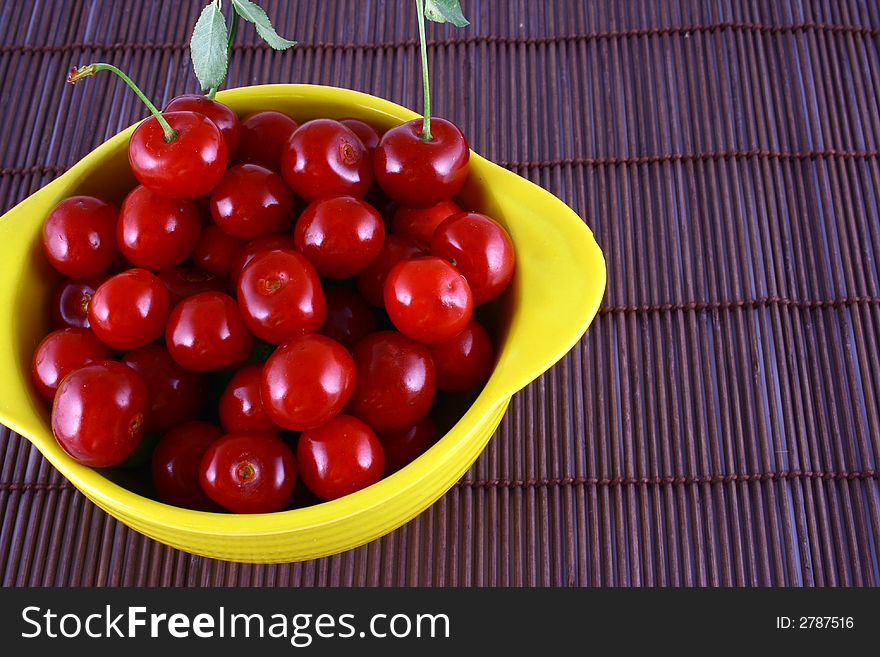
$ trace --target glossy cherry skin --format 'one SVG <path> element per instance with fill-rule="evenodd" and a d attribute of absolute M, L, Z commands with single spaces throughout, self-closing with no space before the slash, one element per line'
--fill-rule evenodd
<path fill-rule="evenodd" d="M 175 362 L 166 348 L 161 345 L 149 345 L 125 354 L 121 361 L 139 374 L 148 387 L 150 398 L 150 409 L 147 416 L 146 431 L 152 433 L 162 434 L 179 425 L 197 419 L 205 407 L 206 381 L 199 375 L 185 369 Z"/>
<path fill-rule="evenodd" d="M 384 243 L 377 257 L 357 276 L 356 283 L 358 289 L 365 300 L 377 307 L 384 307 L 384 286 L 388 273 L 398 262 L 415 257 L 427 255 L 427 251 L 411 239 L 407 237 L 391 234 L 386 236 Z"/>
<path fill-rule="evenodd" d="M 200 511 L 217 511 L 221 508 L 210 499 L 201 487 L 200 478 L 201 465 L 204 455 L 212 444 L 223 436 L 223 431 L 215 425 L 207 422 L 195 421 L 177 426 L 162 437 L 154 449 L 151 459 L 152 479 L 159 497 L 165 503 L 176 506 Z"/>
<path fill-rule="evenodd" d="M 262 238 L 248 242 L 239 250 L 233 259 L 230 266 L 229 278 L 233 288 L 237 287 L 238 281 L 244 268 L 258 253 L 275 249 L 285 249 L 294 250 L 295 246 L 292 237 L 285 235 L 273 235 L 268 237 Z"/>
<path fill-rule="evenodd" d="M 402 206 L 397 209 L 392 218 L 392 230 L 395 234 L 407 236 L 426 248 L 430 247 L 432 237 L 438 226 L 447 218 L 462 211 L 459 205 L 449 199 L 430 206 L 413 208 Z"/>
<path fill-rule="evenodd" d="M 471 317 L 473 309 L 473 298 L 468 284 L 463 275 L 449 263 L 439 258 L 429 256 L 401 261 L 390 271 L 386 279 L 384 295 L 385 307 L 393 324 L 401 333 L 417 341 L 429 344 L 448 340 L 464 329 Z"/>
<path fill-rule="evenodd" d="M 138 181 L 160 195 L 175 198 L 195 198 L 205 195 L 213 189 L 224 175 L 228 158 L 226 144 L 217 126 L 204 115 L 190 112 L 171 112 L 162 115 L 179 134 L 173 142 L 166 142 L 162 128 L 156 118 L 151 116 L 142 122 L 132 135 L 129 144 L 129 162 L 133 172 Z"/>
<path fill-rule="evenodd" d="M 422 454 L 435 443 L 439 435 L 436 425 L 430 416 L 426 416 L 412 426 L 402 430 L 387 432 L 378 436 L 385 455 L 385 476 L 396 472 L 410 463 Z"/>
<path fill-rule="evenodd" d="M 149 409 L 149 394 L 146 384 L 133 370 L 120 363 L 112 361 L 98 361 L 76 370 L 64 378 L 58 387 L 53 406 L 51 421 L 53 433 L 61 446 L 70 456 L 79 462 L 92 467 L 108 467 L 120 463 L 134 451 L 144 434 L 146 415 Z"/>
<path fill-rule="evenodd" d="M 228 432 L 264 432 L 277 433 L 281 428 L 270 419 L 264 408 L 261 397 L 262 365 L 258 363 L 246 366 L 237 371 L 227 385 L 220 397 L 219 404 L 219 415 L 222 426 Z"/>
<path fill-rule="evenodd" d="M 239 146 L 242 130 L 240 122 L 234 111 L 225 104 L 201 94 L 185 94 L 174 97 L 162 111 L 163 115 L 167 112 L 193 112 L 204 115 L 216 125 L 220 132 L 225 143 L 229 160 L 232 160 Z"/>
<path fill-rule="evenodd" d="M 376 317 L 372 308 L 356 291 L 346 287 L 338 286 L 324 289 L 327 311 L 325 321 L 319 332 L 335 340 L 351 351 L 358 341 L 375 330 L 376 326 Z"/>
<path fill-rule="evenodd" d="M 236 239 L 246 241 L 288 231 L 294 215 L 294 197 L 280 176 L 267 168 L 254 164 L 240 164 L 230 168 L 211 194 L 210 209 L 215 222 L 225 232 Z"/>
<path fill-rule="evenodd" d="M 165 333 L 167 348 L 173 359 L 181 366 L 192 371 L 209 371 L 238 366 L 245 362 L 253 350 L 254 340 L 252 334 L 248 331 L 235 300 L 227 294 L 211 291 L 207 291 L 188 297 L 177 304 L 169 317 Z"/>
<path fill-rule="evenodd" d="M 303 124 L 294 132 L 282 150 L 281 170 L 285 180 L 295 193 L 309 202 L 323 198 L 345 195 L 363 198 L 369 189 L 372 181 L 372 164 L 367 150 L 355 133 L 339 122 L 331 119 L 316 119 Z"/>
<path fill-rule="evenodd" d="M 201 486 L 209 497 L 224 508 L 235 513 L 269 513 L 283 510 L 291 498 L 297 478 L 297 466 L 293 453 L 286 443 L 272 433 L 229 433 L 210 445 L 203 458 L 200 471 Z"/>
<path fill-rule="evenodd" d="M 172 307 L 176 305 L 185 298 L 207 291 L 229 292 L 225 278 L 193 267 L 178 267 L 160 272 L 158 276 L 169 291 Z"/>
<path fill-rule="evenodd" d="M 355 366 L 351 355 L 343 346 L 327 337 L 316 334 L 306 334 L 292 339 L 274 351 L 265 363 L 262 374 L 261 399 L 270 418 L 281 427 L 296 431 L 302 431 L 320 426 L 339 414 L 351 396 L 355 386 Z"/>
<path fill-rule="evenodd" d="M 275 111 L 261 111 L 246 116 L 241 122 L 241 141 L 236 155 L 237 161 L 258 164 L 277 172 L 280 171 L 281 153 L 285 144 L 298 127 L 297 122 L 285 114 Z"/>
<path fill-rule="evenodd" d="M 64 328 L 49 333 L 39 344 L 32 357 L 32 378 L 39 393 L 45 400 L 52 402 L 58 386 L 65 376 L 89 363 L 112 359 L 111 350 L 96 338 L 90 330 L 82 328 Z"/>
<path fill-rule="evenodd" d="M 427 415 L 434 401 L 436 390 L 436 371 L 428 348 L 394 331 L 385 331 L 371 334 L 359 342 L 353 352 L 357 375 L 357 382 L 346 412 L 363 420 L 377 433 L 401 430 L 408 428 Z"/>
<path fill-rule="evenodd" d="M 112 275 L 104 273 L 92 277 L 80 279 L 66 279 L 56 288 L 51 305 L 52 324 L 56 328 L 70 327 L 83 328 L 89 328 L 88 315 L 88 307 L 97 288 Z"/>
<path fill-rule="evenodd" d="M 94 276 L 109 268 L 117 256 L 115 233 L 119 211 L 115 206 L 98 198 L 87 196 L 74 196 L 63 200 L 52 209 L 43 224 L 42 237 L 43 251 L 52 267 L 66 276 L 78 278 Z"/>
<path fill-rule="evenodd" d="M 122 204 L 116 230 L 117 244 L 124 257 L 135 266 L 154 271 L 176 267 L 190 256 L 199 240 L 201 229 L 201 218 L 196 204 L 192 200 L 170 198 L 159 195 L 141 184 L 129 193 Z"/>
<path fill-rule="evenodd" d="M 431 242 L 431 254 L 454 263 L 457 269 L 465 276 L 472 291 L 475 305 L 480 305 L 493 299 L 505 289 L 512 278 L 515 268 L 515 253 L 513 244 L 506 230 L 489 217 L 478 213 L 467 212 L 451 216 L 437 228 Z"/>
<path fill-rule="evenodd" d="M 363 421 L 351 416 L 339 415 L 320 427 L 303 432 L 297 446 L 297 458 L 300 476 L 308 489 L 315 495 L 324 500 L 333 500 L 371 485 L 381 479 L 385 467 L 382 447 L 374 432 Z"/>
<path fill-rule="evenodd" d="M 431 118 L 432 141 L 421 139 L 423 119 L 419 118 L 395 127 L 385 133 L 375 151 L 374 166 L 376 180 L 388 196 L 402 205 L 415 207 L 432 205 L 452 197 L 461 189 L 468 176 L 469 147 L 461 131 L 451 122 L 438 118 Z"/>
<path fill-rule="evenodd" d="M 437 372 L 437 385 L 439 390 L 451 393 L 464 392 L 484 385 L 490 376 L 493 367 L 494 351 L 491 339 L 487 331 L 477 320 L 471 319 L 462 331 L 448 340 L 430 345 L 430 349 Z"/>
<path fill-rule="evenodd" d="M 214 224 L 204 228 L 192 254 L 193 263 L 200 269 L 224 278 L 228 278 L 232 263 L 240 250 L 244 247 L 244 243 L 230 236 Z"/>
<path fill-rule="evenodd" d="M 303 255 L 291 250 L 276 249 L 259 253 L 244 269 L 238 281 L 237 296 L 242 316 L 249 330 L 257 337 L 273 344 L 279 344 L 294 336 L 319 330 L 326 316 L 326 304 L 320 280 L 313 266 Z"/>
<path fill-rule="evenodd" d="M 302 212 L 294 227 L 294 241 L 297 249 L 313 264 L 320 275 L 326 278 L 337 279 L 349 278 L 361 272 L 378 256 L 385 239 L 384 222 L 378 212 L 364 201 L 348 196 L 340 196 L 313 202 Z"/>
<path fill-rule="evenodd" d="M 341 119 L 340 122 L 354 132 L 361 141 L 371 155 L 380 141 L 380 136 L 378 132 L 374 127 L 363 121 L 356 119 L 350 118 L 348 119 Z"/>
<path fill-rule="evenodd" d="M 100 340 L 112 348 L 123 350 L 132 350 L 147 345 L 162 336 L 170 310 L 170 296 L 167 289 L 160 279 L 145 269 L 131 269 L 114 276 L 103 283 L 95 292 L 88 307 L 88 316 L 91 329 Z"/>

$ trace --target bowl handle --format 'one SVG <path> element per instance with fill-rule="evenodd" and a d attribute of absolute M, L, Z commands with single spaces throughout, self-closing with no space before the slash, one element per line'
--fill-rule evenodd
<path fill-rule="evenodd" d="M 505 222 L 516 247 L 517 266 L 508 296 L 504 321 L 507 331 L 502 337 L 504 347 L 488 386 L 498 398 L 509 397 L 530 383 L 563 357 L 582 337 L 596 314 L 606 287 L 606 269 L 604 257 L 590 229 L 571 208 L 547 191 L 502 168 L 496 179 L 494 198 L 480 198 L 481 205 L 501 217 L 516 214 L 516 220 Z M 506 183 L 498 186 L 498 178 Z M 516 179 L 504 180 L 508 176 Z"/>

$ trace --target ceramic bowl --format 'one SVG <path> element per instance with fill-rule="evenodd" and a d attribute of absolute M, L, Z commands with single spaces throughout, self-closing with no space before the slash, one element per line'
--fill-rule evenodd
<path fill-rule="evenodd" d="M 559 360 L 581 338 L 596 313 L 605 288 L 606 272 L 602 252 L 582 219 L 549 192 L 472 152 L 469 180 L 457 198 L 464 207 L 484 212 L 506 226 L 515 244 L 517 262 L 515 277 L 498 307 L 496 366 L 486 386 L 444 436 L 422 456 L 400 471 L 363 490 L 334 501 L 279 513 L 246 515 L 199 512 L 172 507 L 126 489 L 105 473 L 76 463 L 59 447 L 50 430 L 48 406 L 40 399 L 30 380 L 30 359 L 39 339 L 49 331 L 47 306 L 57 279 L 40 251 L 41 226 L 49 210 L 59 201 L 74 194 L 93 194 L 119 201 L 134 184 L 127 162 L 127 146 L 134 125 L 96 148 L 68 171 L 0 217 L 0 371 L 0 421 L 31 441 L 70 482 L 94 503 L 125 524 L 158 541 L 195 554 L 229 560 L 253 562 L 285 562 L 322 557 L 362 545 L 393 530 L 419 514 L 451 488 L 481 453 L 498 425 L 512 396 Z M 412 111 L 380 98 L 341 88 L 306 85 L 267 85 L 226 90 L 216 97 L 242 115 L 264 109 L 280 110 L 301 121 L 317 117 L 359 118 L 385 129 L 418 116 Z"/>

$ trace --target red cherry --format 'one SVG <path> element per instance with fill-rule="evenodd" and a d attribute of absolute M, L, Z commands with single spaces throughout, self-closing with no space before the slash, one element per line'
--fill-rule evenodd
<path fill-rule="evenodd" d="M 229 235 L 240 240 L 252 240 L 274 234 L 288 231 L 294 215 L 294 197 L 280 176 L 267 168 L 254 164 L 239 164 L 230 168 L 211 194 L 211 214 L 218 226 Z"/>
<path fill-rule="evenodd" d="M 437 370 L 437 385 L 440 390 L 451 393 L 463 392 L 481 386 L 486 383 L 491 373 L 493 365 L 493 346 L 490 336 L 480 323 L 472 319 L 461 332 L 450 339 L 430 346 L 431 353 Z"/>
<path fill-rule="evenodd" d="M 371 485 L 381 479 L 384 468 L 384 457 L 382 447 L 373 431 L 366 424 L 354 417 L 339 415 L 320 427 L 303 432 L 297 447 L 297 458 L 300 476 L 308 489 L 319 498 L 326 500 L 336 499 Z"/>
<path fill-rule="evenodd" d="M 452 262 L 465 277 L 472 291 L 475 305 L 486 303 L 502 292 L 510 282 L 515 268 L 515 254 L 513 244 L 506 230 L 487 216 L 478 213 L 464 212 L 448 218 L 437 229 L 431 241 L 431 251 L 433 255 Z"/>
<path fill-rule="evenodd" d="M 380 136 L 378 132 L 374 127 L 367 123 L 357 119 L 349 118 L 338 121 L 349 128 L 360 140 L 369 152 L 371 156 L 379 142 Z"/>
<path fill-rule="evenodd" d="M 239 306 L 245 322 L 250 331 L 259 338 L 273 344 L 279 344 L 296 335 L 319 330 L 326 316 L 326 305 L 319 277 L 314 268 L 304 256 L 292 250 L 277 249 L 260 253 L 243 269 L 238 283 L 237 294 Z"/>
<path fill-rule="evenodd" d="M 204 115 L 190 112 L 171 112 L 162 115 L 178 134 L 172 142 L 166 142 L 163 129 L 156 118 L 151 116 L 143 121 L 133 133 L 129 145 L 129 161 L 133 172 L 138 181 L 158 194 L 173 198 L 194 198 L 205 195 L 216 186 L 225 172 L 228 158 L 226 144 L 217 126 Z"/>
<path fill-rule="evenodd" d="M 422 454 L 436 442 L 439 433 L 435 423 L 428 415 L 412 426 L 402 430 L 383 433 L 379 437 L 385 456 L 385 476 L 389 475 L 403 468 Z"/>
<path fill-rule="evenodd" d="M 55 328 L 71 327 L 82 328 L 89 328 L 88 315 L 88 307 L 97 288 L 112 275 L 108 273 L 103 273 L 92 277 L 81 279 L 66 279 L 56 288 L 51 306 L 52 323 Z"/>
<path fill-rule="evenodd" d="M 209 497 L 224 508 L 235 513 L 269 513 L 283 510 L 291 498 L 297 478 L 296 462 L 290 448 L 273 433 L 231 433 L 220 438 L 209 447 L 203 458 L 200 470 L 201 487 Z"/>
<path fill-rule="evenodd" d="M 131 350 L 147 345 L 162 336 L 170 310 L 170 296 L 166 287 L 156 276 L 144 269 L 132 269 L 111 277 L 96 290 L 88 307 L 89 323 L 96 336 L 108 346 L 122 350 Z"/>
<path fill-rule="evenodd" d="M 239 369 L 229 382 L 221 395 L 219 402 L 219 416 L 222 425 L 227 432 L 266 432 L 277 433 L 281 428 L 271 420 L 265 410 L 261 398 L 262 364 L 252 364 Z"/>
<path fill-rule="evenodd" d="M 233 262 L 244 243 L 230 236 L 214 224 L 203 229 L 198 242 L 192 254 L 192 259 L 197 268 L 227 279 Z"/>
<path fill-rule="evenodd" d="M 401 261 L 389 272 L 385 284 L 384 298 L 386 309 L 392 322 L 401 333 L 415 340 L 429 344 L 448 340 L 464 329 L 471 317 L 473 306 L 472 294 L 465 278 L 457 269 L 444 260 L 430 256 Z"/>
<path fill-rule="evenodd" d="M 184 368 L 194 371 L 218 370 L 239 365 L 245 362 L 253 350 L 254 340 L 243 321 L 236 301 L 228 295 L 219 292 L 209 291 L 190 296 L 178 303 L 169 317 L 165 333 L 167 347 L 173 359 Z"/>
<path fill-rule="evenodd" d="M 159 497 L 165 503 L 184 508 L 206 511 L 215 511 L 219 508 L 204 492 L 200 483 L 200 473 L 202 460 L 209 447 L 224 435 L 220 428 L 208 422 L 195 421 L 183 424 L 173 429 L 162 437 L 153 451 L 151 466 L 153 482 Z"/>
<path fill-rule="evenodd" d="M 185 94 L 177 96 L 170 101 L 162 111 L 163 115 L 167 112 L 192 112 L 204 115 L 216 125 L 220 132 L 225 143 L 229 160 L 233 158 L 239 146 L 242 128 L 235 112 L 225 104 L 200 94 Z"/>
<path fill-rule="evenodd" d="M 242 271 L 247 264 L 259 253 L 263 251 L 268 251 L 276 249 L 286 249 L 293 250 L 295 247 L 292 237 L 284 235 L 273 235 L 268 237 L 258 239 L 247 243 L 238 252 L 231 262 L 229 277 L 233 288 L 236 288 Z"/>
<path fill-rule="evenodd" d="M 239 162 L 248 162 L 261 165 L 275 171 L 280 171 L 281 154 L 284 145 L 299 125 L 290 117 L 280 112 L 274 111 L 261 111 L 249 115 L 241 121 L 241 141 L 236 157 Z"/>
<path fill-rule="evenodd" d="M 183 299 L 202 292 L 210 291 L 229 292 L 225 279 L 206 271 L 190 267 L 179 267 L 159 272 L 158 277 L 169 291 L 172 307 L 177 305 Z"/>
<path fill-rule="evenodd" d="M 48 401 L 52 401 L 59 384 L 68 374 L 92 362 L 112 359 L 111 351 L 93 335 L 90 330 L 82 328 L 65 328 L 51 332 L 39 344 L 33 355 L 31 368 L 33 380 L 40 395 Z"/>
<path fill-rule="evenodd" d="M 357 287 L 363 297 L 371 304 L 378 307 L 384 307 L 384 286 L 389 271 L 400 261 L 419 256 L 427 255 L 427 252 L 410 238 L 392 234 L 387 235 L 379 254 L 357 277 L 356 281 Z"/>
<path fill-rule="evenodd" d="M 350 351 L 358 341 L 375 330 L 376 324 L 376 318 L 373 309 L 358 293 L 349 288 L 339 286 L 326 288 L 325 295 L 327 312 L 325 321 L 319 332 L 344 345 Z"/>
<path fill-rule="evenodd" d="M 67 277 L 88 277 L 96 275 L 110 267 L 117 255 L 115 234 L 118 211 L 116 207 L 100 199 L 88 196 L 74 196 L 63 200 L 52 209 L 43 224 L 42 237 L 43 251 L 52 267 Z"/>
<path fill-rule="evenodd" d="M 53 433 L 61 446 L 70 456 L 79 462 L 92 467 L 108 467 L 120 463 L 132 453 L 143 437 L 149 404 L 149 393 L 146 385 L 133 370 L 120 363 L 112 361 L 99 361 L 76 370 L 64 378 L 58 387 L 53 406 L 51 421 Z"/>
<path fill-rule="evenodd" d="M 334 279 L 348 278 L 361 272 L 378 256 L 385 238 L 384 222 L 376 210 L 363 201 L 349 196 L 341 196 L 313 202 L 302 212 L 294 228 L 294 241 L 298 250 L 310 261 L 321 276 Z"/>
<path fill-rule="evenodd" d="M 432 237 L 437 227 L 447 218 L 462 211 L 459 205 L 450 200 L 445 200 L 436 204 L 425 207 L 409 207 L 401 206 L 395 212 L 392 219 L 392 229 L 395 234 L 403 235 L 411 238 L 426 248 L 430 246 Z"/>
<path fill-rule="evenodd" d="M 355 367 L 351 356 L 342 345 L 322 335 L 310 334 L 294 338 L 278 348 L 265 363 L 262 377 L 261 398 L 267 413 L 276 424 L 290 430 L 301 431 L 317 427 L 333 418 L 342 410 L 352 393 L 355 383 Z"/>
<path fill-rule="evenodd" d="M 347 412 L 363 420 L 377 433 L 407 429 L 429 413 L 434 400 L 436 391 L 436 371 L 428 348 L 394 331 L 373 333 L 360 341 L 353 351 L 357 380 Z"/>
<path fill-rule="evenodd" d="M 147 417 L 146 430 L 151 433 L 163 434 L 176 426 L 197 419 L 204 408 L 206 382 L 201 376 L 183 368 L 174 361 L 166 348 L 160 345 L 150 345 L 127 353 L 120 361 L 139 374 L 148 387 L 150 398 L 150 409 Z"/>
<path fill-rule="evenodd" d="M 469 147 L 462 133 L 454 124 L 439 118 L 431 118 L 432 140 L 421 139 L 423 119 L 419 118 L 395 127 L 386 132 L 376 149 L 374 157 L 375 175 L 378 183 L 388 196 L 402 205 L 417 207 L 431 205 L 452 197 L 462 188 L 468 176 Z"/>
<path fill-rule="evenodd" d="M 337 121 L 326 119 L 316 119 L 303 124 L 294 132 L 282 150 L 281 168 L 283 177 L 297 195 L 309 202 L 323 198 L 346 195 L 362 198 L 369 190 L 372 179 L 372 167 L 366 147 L 351 130 Z"/>
<path fill-rule="evenodd" d="M 130 192 L 123 202 L 116 228 L 116 238 L 120 250 L 127 260 L 135 266 L 153 271 L 157 271 L 177 266 L 189 257 L 198 242 L 201 230 L 201 217 L 195 202 L 184 199 L 174 199 L 162 196 L 141 185 Z"/>

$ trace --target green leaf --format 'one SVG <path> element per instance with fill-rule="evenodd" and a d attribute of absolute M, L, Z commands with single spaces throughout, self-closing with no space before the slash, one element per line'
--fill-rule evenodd
<path fill-rule="evenodd" d="M 189 51 L 195 72 L 203 91 L 218 88 L 226 77 L 226 68 L 228 64 L 228 56 L 226 50 L 226 20 L 217 5 L 213 2 L 202 10 L 189 42 Z"/>
<path fill-rule="evenodd" d="M 432 22 L 441 23 L 449 22 L 458 27 L 466 27 L 471 23 L 464 17 L 459 0 L 424 0 L 425 4 L 424 9 L 426 18 Z"/>
<path fill-rule="evenodd" d="M 297 44 L 296 42 L 285 39 L 277 34 L 266 13 L 260 6 L 250 0 L 232 0 L 233 6 L 238 15 L 245 20 L 255 25 L 256 30 L 261 37 L 265 41 L 275 50 L 284 50 Z"/>

